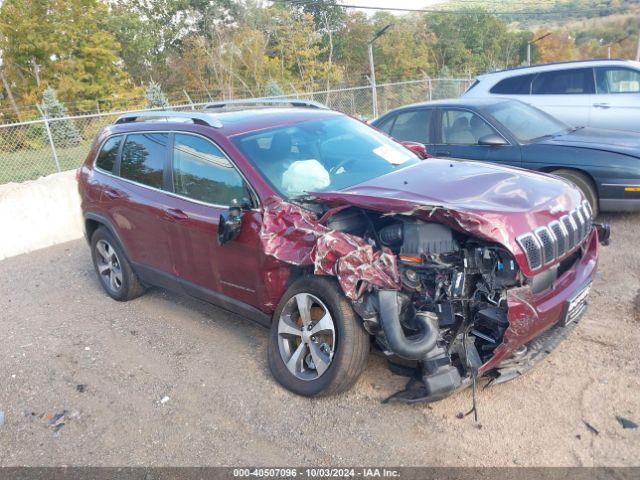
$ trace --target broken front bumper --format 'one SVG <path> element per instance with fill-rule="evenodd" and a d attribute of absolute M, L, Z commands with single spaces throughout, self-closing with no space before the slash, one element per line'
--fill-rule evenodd
<path fill-rule="evenodd" d="M 554 329 L 568 328 L 563 326 L 566 320 L 575 320 L 584 310 L 584 299 L 575 307 L 579 310 L 572 311 L 569 318 L 569 306 L 584 290 L 591 282 L 596 271 L 599 245 L 596 229 L 592 230 L 582 247 L 582 255 L 570 269 L 565 272 L 545 291 L 534 294 L 529 286 L 515 288 L 508 291 L 508 316 L 509 326 L 504 335 L 503 342 L 496 349 L 493 356 L 479 368 L 479 374 L 485 373 L 501 364 L 512 357 L 516 351 L 520 350 L 532 340 L 553 328 L 554 332 L 553 337 L 559 339 L 553 346 L 566 336 Z"/>

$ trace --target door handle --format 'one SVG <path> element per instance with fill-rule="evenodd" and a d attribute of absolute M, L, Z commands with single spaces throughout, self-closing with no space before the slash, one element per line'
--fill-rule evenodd
<path fill-rule="evenodd" d="M 168 208 L 164 210 L 165 215 L 169 218 L 175 220 L 185 220 L 189 219 L 189 217 L 186 213 L 179 209 L 169 208 Z"/>
<path fill-rule="evenodd" d="M 606 109 L 610 108 L 610 105 L 607 103 L 595 103 L 592 105 L 596 108 L 601 108 Z"/>
<path fill-rule="evenodd" d="M 436 157 L 440 156 L 442 157 L 446 157 L 451 156 L 451 152 L 449 151 L 437 151 L 435 154 Z"/>
<path fill-rule="evenodd" d="M 122 196 L 117 190 L 111 189 L 106 189 L 104 192 L 105 196 L 109 198 L 110 199 L 116 199 L 121 197 Z"/>

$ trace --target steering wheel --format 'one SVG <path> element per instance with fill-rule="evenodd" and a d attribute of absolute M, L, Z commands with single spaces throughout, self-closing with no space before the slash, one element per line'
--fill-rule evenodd
<path fill-rule="evenodd" d="M 332 175 L 336 174 L 340 168 L 345 166 L 356 161 L 358 159 L 351 157 L 350 158 L 346 158 L 342 160 L 336 165 L 335 165 L 329 169 L 329 173 Z"/>

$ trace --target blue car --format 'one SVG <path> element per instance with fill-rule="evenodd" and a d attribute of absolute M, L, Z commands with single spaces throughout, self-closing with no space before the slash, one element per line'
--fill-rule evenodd
<path fill-rule="evenodd" d="M 536 108 L 516 100 L 502 99 L 463 98 L 409 105 L 391 111 L 370 123 L 400 142 L 416 142 L 424 145 L 428 154 L 437 157 L 449 157 L 491 162 L 555 174 L 576 184 L 584 193 L 594 211 L 625 211 L 640 210 L 640 133 L 570 126 Z"/>

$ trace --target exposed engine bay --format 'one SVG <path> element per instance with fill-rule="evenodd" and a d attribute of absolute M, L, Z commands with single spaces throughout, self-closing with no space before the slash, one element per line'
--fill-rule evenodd
<path fill-rule="evenodd" d="M 464 378 L 470 379 L 481 365 L 492 356 L 494 349 L 499 345 L 508 326 L 506 289 L 518 285 L 521 281 L 518 268 L 510 253 L 498 246 L 484 243 L 454 231 L 446 226 L 400 215 L 392 216 L 377 215 L 362 210 L 349 209 L 336 213 L 327 223 L 330 228 L 359 236 L 379 248 L 389 248 L 397 257 L 401 287 L 399 291 L 374 289 L 366 292 L 353 305 L 363 320 L 365 328 L 373 335 L 379 348 L 393 360 L 397 356 L 397 364 L 408 365 L 413 361 L 414 369 L 421 368 L 420 377 L 423 384 L 419 400 L 437 400 L 461 386 Z M 408 400 L 417 400 L 414 392 Z"/>
<path fill-rule="evenodd" d="M 497 372 L 496 383 L 512 378 L 524 370 L 519 366 L 502 371 L 499 362 L 511 358 L 531 359 L 539 352 L 529 352 L 519 338 L 527 335 L 538 316 L 528 303 L 528 297 L 545 290 L 580 258 L 580 250 L 570 251 L 563 260 L 533 276 L 525 277 L 512 253 L 500 244 L 465 232 L 477 230 L 471 218 L 447 209 L 423 206 L 407 211 L 383 211 L 342 204 L 332 206 L 309 196 L 291 203 L 275 199 L 266 203 L 261 239 L 266 254 L 313 274 L 334 276 L 381 352 L 387 356 L 391 370 L 411 377 L 406 389 L 393 395 L 387 400 L 410 402 L 440 400 L 460 388 L 472 385 L 475 391 L 477 377 Z M 517 351 L 507 345 L 512 339 L 520 344 Z"/>

